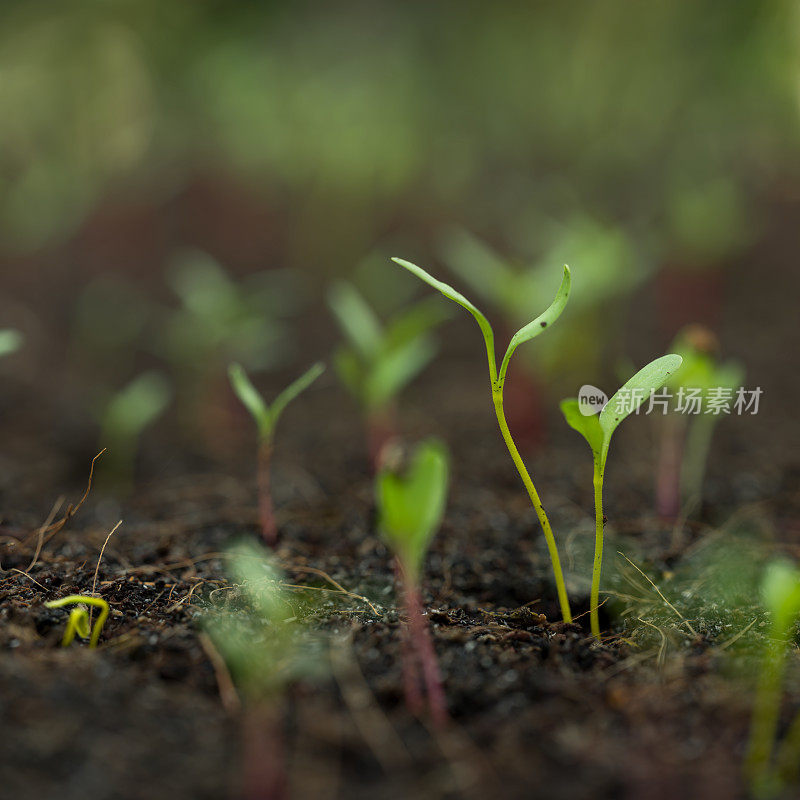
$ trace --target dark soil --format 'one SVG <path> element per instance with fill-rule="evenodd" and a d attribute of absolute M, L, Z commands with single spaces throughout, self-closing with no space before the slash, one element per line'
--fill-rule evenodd
<path fill-rule="evenodd" d="M 280 702 L 291 792 L 295 797 L 400 798 L 409 797 L 632 798 L 734 798 L 747 796 L 740 769 L 750 716 L 752 674 L 738 667 L 731 640 L 753 620 L 753 634 L 764 625 L 752 596 L 737 607 L 681 604 L 693 633 L 644 585 L 645 598 L 610 599 L 604 609 L 607 637 L 601 645 L 589 638 L 587 615 L 568 626 L 560 622 L 547 557 L 536 520 L 493 424 L 478 336 L 468 319 L 447 328 L 447 355 L 406 395 L 401 425 L 415 437 L 433 431 L 447 439 L 454 457 L 448 517 L 427 558 L 423 594 L 445 683 L 451 725 L 440 733 L 408 714 L 402 699 L 400 634 L 391 556 L 375 533 L 371 478 L 363 460 L 363 437 L 357 415 L 330 375 L 287 412 L 277 439 L 274 480 L 281 540 L 277 553 L 289 586 L 308 586 L 317 598 L 312 627 L 333 637 L 331 663 L 321 680 L 298 682 Z M 81 493 L 93 445 L 68 409 L 70 399 L 31 403 L 20 387 L 6 388 L 4 453 L 0 469 L 0 726 L 0 796 L 12 798 L 222 798 L 241 790 L 243 715 L 199 623 L 204 613 L 219 606 L 231 586 L 221 553 L 230 542 L 257 531 L 253 454 L 244 417 L 235 451 L 215 458 L 187 453 L 167 422 L 147 438 L 136 493 L 121 502 L 94 490 L 76 516 L 37 552 L 37 531 L 62 491 L 73 502 Z M 741 535 L 796 556 L 800 541 L 797 456 L 786 443 L 798 432 L 779 359 L 759 336 L 759 324 L 738 313 L 722 336 L 749 366 L 748 385 L 764 385 L 770 417 L 730 419 L 715 440 L 704 509 L 678 533 L 654 519 L 652 493 L 655 431 L 650 420 L 637 419 L 621 431 L 609 464 L 607 510 L 610 523 L 607 586 L 624 595 L 625 567 L 618 549 L 665 587 L 715 537 Z M 549 440 L 528 459 L 563 548 L 576 613 L 586 613 L 591 503 L 590 459 L 583 443 L 554 417 L 548 421 Z M 120 517 L 125 522 L 108 542 L 98 572 L 96 590 L 112 607 L 98 650 L 58 647 L 67 612 L 46 609 L 43 602 L 74 592 L 91 593 L 98 557 L 108 532 Z M 756 277 L 746 267 L 732 270 L 734 294 L 756 312 L 770 301 L 755 290 Z M 787 292 L 784 354 L 797 345 L 796 317 Z M 787 694 L 786 721 L 800 700 L 794 683 Z M 25 405 L 23 420 L 9 420 L 8 411 Z"/>

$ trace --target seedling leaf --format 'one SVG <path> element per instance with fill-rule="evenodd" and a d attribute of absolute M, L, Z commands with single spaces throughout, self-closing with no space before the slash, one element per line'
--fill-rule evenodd
<path fill-rule="evenodd" d="M 372 310 L 357 290 L 350 284 L 340 280 L 332 286 L 328 296 L 329 305 L 351 342 L 365 358 L 373 356 L 380 348 L 383 337 L 380 323 Z"/>
<path fill-rule="evenodd" d="M 260 434 L 268 434 L 271 427 L 269 410 L 263 399 L 250 380 L 243 367 L 238 363 L 231 363 L 229 367 L 229 377 L 231 385 L 238 398 L 251 414 L 255 420 Z"/>
<path fill-rule="evenodd" d="M 599 421 L 604 434 L 607 446 L 613 433 L 622 420 L 638 409 L 642 402 L 649 397 L 650 393 L 662 387 L 669 377 L 673 373 L 681 366 L 682 358 L 676 354 L 668 354 L 652 361 L 640 370 L 623 385 L 611 398 L 600 414 Z"/>
<path fill-rule="evenodd" d="M 110 435 L 121 434 L 136 436 L 149 424 L 159 416 L 168 404 L 170 397 L 169 385 L 162 375 L 156 372 L 146 372 L 134 379 L 113 397 L 107 409 L 105 422 L 106 430 Z"/>
<path fill-rule="evenodd" d="M 584 415 L 581 411 L 578 399 L 570 398 L 562 401 L 560 407 L 567 423 L 585 438 L 596 457 L 600 456 L 603 447 L 604 433 L 596 414 Z"/>
<path fill-rule="evenodd" d="M 399 392 L 401 388 L 426 367 L 436 353 L 436 347 L 429 338 L 421 338 L 410 342 L 389 352 L 377 362 L 373 371 L 367 375 L 367 381 L 365 389 L 370 405 L 380 408 Z"/>
<path fill-rule="evenodd" d="M 303 392 L 325 371 L 325 365 L 321 362 L 316 362 L 302 375 L 279 394 L 273 403 L 270 412 L 272 426 L 274 427 L 287 405 L 299 396 Z"/>
<path fill-rule="evenodd" d="M 554 299 L 548 308 L 541 314 L 520 329 L 512 338 L 505 353 L 499 375 L 501 385 L 504 380 L 510 358 L 519 345 L 537 336 L 548 328 L 552 323 L 556 321 L 563 311 L 568 301 L 571 288 L 571 274 L 568 266 L 564 265 L 561 283 Z"/>
<path fill-rule="evenodd" d="M 315 381 L 324 372 L 325 366 L 321 362 L 317 362 L 278 395 L 271 407 L 267 405 L 260 394 L 255 388 L 241 365 L 234 363 L 229 366 L 229 376 L 232 387 L 240 400 L 254 418 L 258 428 L 259 436 L 263 441 L 271 437 L 278 420 L 288 404 L 292 401 Z"/>
<path fill-rule="evenodd" d="M 376 486 L 381 532 L 397 555 L 412 579 L 416 581 L 428 546 L 443 518 L 446 502 L 448 479 L 448 456 L 445 444 L 432 438 L 420 444 L 417 448 L 406 474 L 399 475 L 387 467 L 377 475 Z"/>
<path fill-rule="evenodd" d="M 464 296 L 447 284 L 434 278 L 430 274 L 420 267 L 403 259 L 392 257 L 393 261 L 403 267 L 451 300 L 464 308 L 471 313 L 479 325 L 485 339 L 490 361 L 490 369 L 492 380 L 496 377 L 495 373 L 496 369 L 494 347 L 494 336 L 492 328 L 484 314 Z"/>

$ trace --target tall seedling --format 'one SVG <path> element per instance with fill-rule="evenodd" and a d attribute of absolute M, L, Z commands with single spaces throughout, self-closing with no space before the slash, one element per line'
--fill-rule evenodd
<path fill-rule="evenodd" d="M 550 523 L 530 475 L 520 455 L 509 430 L 503 404 L 503 391 L 510 359 L 519 345 L 537 336 L 553 324 L 564 310 L 570 293 L 571 279 L 569 267 L 564 266 L 562 280 L 555 299 L 545 311 L 519 330 L 512 338 L 508 345 L 499 369 L 497 365 L 493 330 L 485 315 L 466 298 L 448 285 L 434 278 L 423 269 L 405 260 L 394 258 L 395 262 L 440 292 L 446 297 L 466 309 L 475 319 L 479 326 L 485 342 L 488 362 L 492 399 L 500 431 L 533 505 L 546 539 L 552 565 L 559 602 L 563 618 L 567 622 L 573 621 L 556 542 Z"/>

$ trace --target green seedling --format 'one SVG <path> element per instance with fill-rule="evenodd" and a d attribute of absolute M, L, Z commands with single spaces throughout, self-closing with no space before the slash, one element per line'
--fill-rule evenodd
<path fill-rule="evenodd" d="M 434 278 L 421 268 L 409 262 L 394 257 L 395 262 L 440 292 L 446 297 L 466 309 L 475 319 L 483 335 L 487 354 L 492 399 L 501 434 L 530 498 L 545 536 L 553 570 L 559 602 L 563 618 L 567 623 L 572 621 L 568 597 L 555 538 L 547 516 L 531 477 L 520 455 L 512 437 L 506 420 L 503 402 L 504 385 L 511 357 L 519 345 L 537 336 L 552 326 L 564 310 L 570 293 L 571 279 L 569 269 L 565 264 L 561 283 L 555 298 L 546 310 L 515 333 L 509 343 L 499 369 L 497 367 L 493 329 L 485 316 L 465 297 L 448 285 Z"/>
<path fill-rule="evenodd" d="M 168 382 L 161 374 L 150 371 L 139 375 L 110 399 L 102 414 L 102 445 L 109 452 L 103 467 L 103 480 L 129 489 L 133 482 L 134 463 L 141 433 L 163 413 L 170 401 L 171 391 Z"/>
<path fill-rule="evenodd" d="M 432 538 L 441 525 L 446 503 L 448 484 L 448 455 L 445 446 L 437 440 L 427 440 L 417 447 L 407 470 L 399 473 L 386 464 L 376 477 L 376 496 L 380 531 L 396 557 L 398 578 L 403 588 L 407 623 L 404 653 L 404 677 L 406 700 L 410 710 L 418 714 L 424 709 L 423 686 L 426 692 L 431 719 L 438 726 L 444 725 L 447 719 L 446 703 L 437 661 L 426 617 L 423 612 L 420 585 L 423 561 Z"/>
<path fill-rule="evenodd" d="M 157 307 L 135 285 L 113 274 L 102 274 L 91 281 L 82 289 L 74 305 L 70 335 L 70 359 L 92 373 L 94 380 L 100 375 L 112 382 L 129 374 L 139 350 L 146 346 L 149 332 L 147 327 L 152 321 Z"/>
<path fill-rule="evenodd" d="M 441 251 L 445 263 L 479 298 L 497 309 L 510 330 L 515 330 L 530 319 L 530 309 L 545 306 L 551 295 L 551 264 L 591 264 L 592 268 L 581 273 L 580 285 L 574 286 L 570 298 L 570 325 L 559 328 L 523 357 L 522 363 L 532 380 L 542 375 L 552 384 L 570 385 L 568 380 L 583 377 L 603 356 L 603 349 L 615 334 L 623 314 L 612 314 L 615 305 L 648 276 L 642 259 L 636 257 L 631 239 L 622 228 L 606 224 L 581 214 L 571 214 L 560 224 L 547 220 L 539 220 L 533 227 L 527 214 L 521 224 L 522 232 L 513 238 L 516 246 L 526 254 L 525 258 L 507 257 L 471 233 L 460 229 L 451 230 L 443 237 Z M 529 397 L 525 403 L 530 410 L 534 406 Z M 543 422 L 531 420 L 539 428 Z"/>
<path fill-rule="evenodd" d="M 251 374 L 269 371 L 287 363 L 293 352 L 293 340 L 287 320 L 300 306 L 300 293 L 296 274 L 285 270 L 268 270 L 235 279 L 209 255 L 201 251 L 187 250 L 177 254 L 166 275 L 167 281 L 180 302 L 179 306 L 166 312 L 154 344 L 157 354 L 169 361 L 176 379 L 177 403 L 181 410 L 178 420 L 195 443 L 211 450 L 225 448 L 225 442 L 218 437 L 218 431 L 225 429 L 230 416 L 229 399 L 225 366 L 234 361 L 242 364 Z"/>
<path fill-rule="evenodd" d="M 298 293 L 290 274 L 281 270 L 272 270 L 252 275 L 239 282 L 234 281 L 213 258 L 201 251 L 185 251 L 177 256 L 167 275 L 171 287 L 182 303 L 167 319 L 163 337 L 169 357 L 180 374 L 206 374 L 210 366 L 220 362 L 239 361 L 251 370 L 261 371 L 275 367 L 289 354 L 289 338 L 284 318 L 298 307 Z"/>
<path fill-rule="evenodd" d="M 258 435 L 257 472 L 259 515 L 262 536 L 268 544 L 273 545 L 277 539 L 277 530 L 271 494 L 271 465 L 275 428 L 280 417 L 287 406 L 304 391 L 324 372 L 325 366 L 317 362 L 279 394 L 270 407 L 253 385 L 243 367 L 237 363 L 229 365 L 229 376 L 231 385 L 238 398 L 251 414 L 256 422 Z"/>
<path fill-rule="evenodd" d="M 773 758 L 778 726 L 782 689 L 789 647 L 793 639 L 796 621 L 800 615 L 800 571 L 786 561 L 778 561 L 768 567 L 762 585 L 762 596 L 766 607 L 772 616 L 771 628 L 762 659 L 752 718 L 749 742 L 745 762 L 745 773 L 754 796 L 758 798 L 771 798 L 779 795 L 788 780 L 797 779 L 797 751 L 800 744 L 800 715 L 795 719 L 773 766 Z"/>
<path fill-rule="evenodd" d="M 671 375 L 681 366 L 682 360 L 679 355 L 669 354 L 655 360 L 641 369 L 613 395 L 598 416 L 590 409 L 583 409 L 578 399 L 568 399 L 561 402 L 561 410 L 568 424 L 584 437 L 592 450 L 593 458 L 593 476 L 595 511 L 595 544 L 590 601 L 590 626 L 592 634 L 599 639 L 600 635 L 598 610 L 604 534 L 603 485 L 607 457 L 612 436 L 619 424 L 628 416 L 636 411 L 652 392 L 662 387 Z"/>
<path fill-rule="evenodd" d="M 328 303 L 347 340 L 347 344 L 340 346 L 334 355 L 334 365 L 340 380 L 361 406 L 366 419 L 370 455 L 373 464 L 377 466 L 382 448 L 395 434 L 394 409 L 397 396 L 430 362 L 437 351 L 430 330 L 448 316 L 438 299 L 432 303 L 430 297 L 401 312 L 384 325 L 354 285 L 339 281 L 330 289 Z"/>
<path fill-rule="evenodd" d="M 243 746 L 245 797 L 284 797 L 286 785 L 282 700 L 288 689 L 296 681 L 320 676 L 325 662 L 319 641 L 312 636 L 303 620 L 309 611 L 298 597 L 284 589 L 284 578 L 268 551 L 254 543 L 243 543 L 228 551 L 230 577 L 236 590 L 224 609 L 212 608 L 204 616 L 203 627 L 224 661 L 244 704 L 242 723 L 244 727 Z"/>
<path fill-rule="evenodd" d="M 2 329 L 0 332 L 0 357 L 11 354 L 20 349 L 23 343 L 23 337 L 21 333 L 13 329 Z"/>
<path fill-rule="evenodd" d="M 76 635 L 83 639 L 90 638 L 89 647 L 93 649 L 97 647 L 99 638 L 109 613 L 109 604 L 102 598 L 80 595 L 69 595 L 69 596 L 45 603 L 45 607 L 53 609 L 60 608 L 70 605 L 77 605 L 70 613 L 64 635 L 60 646 L 65 647 L 70 645 Z M 101 609 L 90 634 L 90 623 L 89 614 L 86 608 L 87 604 Z"/>
<path fill-rule="evenodd" d="M 690 414 L 672 413 L 664 419 L 656 481 L 656 498 L 658 514 L 665 519 L 675 519 L 682 510 L 687 514 L 700 503 L 710 447 L 715 428 L 727 414 L 703 413 Z M 683 357 L 683 366 L 679 372 L 670 377 L 667 385 L 674 394 L 680 392 L 695 393 L 705 409 L 713 393 L 720 391 L 732 399 L 744 378 L 744 369 L 735 361 L 720 362 L 715 353 L 718 346 L 714 333 L 699 325 L 689 325 L 676 336 L 671 349 Z"/>

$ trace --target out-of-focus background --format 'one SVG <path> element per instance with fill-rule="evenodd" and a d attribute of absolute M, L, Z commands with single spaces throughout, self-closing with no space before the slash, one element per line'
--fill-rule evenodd
<path fill-rule="evenodd" d="M 749 384 L 767 380 L 775 403 L 785 402 L 796 382 L 781 367 L 789 353 L 775 345 L 795 329 L 790 303 L 800 192 L 800 14 L 789 0 L 678 3 L 380 2 L 163 3 L 152 0 L 58 3 L 6 0 L 0 9 L 0 328 L 21 331 L 23 346 L 0 362 L 6 419 L 21 403 L 46 410 L 56 433 L 41 432 L 47 446 L 71 447 L 71 431 L 101 430 L 109 401 L 141 373 L 155 376 L 189 442 L 198 440 L 182 409 L 195 398 L 227 390 L 225 368 L 234 357 L 255 374 L 295 375 L 312 357 L 328 357 L 340 335 L 325 301 L 336 279 L 350 280 L 380 317 L 395 311 L 421 290 L 386 259 L 395 253 L 425 265 L 470 293 L 508 330 L 550 302 L 563 261 L 573 266 L 572 324 L 541 339 L 536 374 L 551 390 L 548 405 L 586 379 L 611 379 L 663 351 L 686 323 L 700 323 L 720 339 L 723 353 L 745 360 Z M 213 402 L 204 404 L 202 428 L 207 434 L 217 422 Z M 77 471 L 91 448 L 84 437 L 75 449 Z"/>

